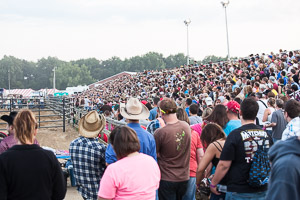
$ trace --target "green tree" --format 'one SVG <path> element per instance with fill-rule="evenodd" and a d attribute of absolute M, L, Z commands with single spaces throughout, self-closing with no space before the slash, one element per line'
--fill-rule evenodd
<path fill-rule="evenodd" d="M 180 54 L 172 55 L 171 55 L 166 58 L 165 59 L 166 68 L 168 69 L 172 68 L 179 67 L 182 65 L 186 64 L 187 60 L 187 57 L 182 53 L 178 53 Z"/>

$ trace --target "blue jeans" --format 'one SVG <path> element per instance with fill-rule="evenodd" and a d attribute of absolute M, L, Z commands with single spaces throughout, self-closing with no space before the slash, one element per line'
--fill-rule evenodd
<path fill-rule="evenodd" d="M 265 192 L 249 193 L 242 193 L 232 192 L 228 192 L 227 191 L 226 196 L 225 200 L 265 200 L 265 198 L 267 191 L 263 191 Z"/>
<path fill-rule="evenodd" d="M 226 194 L 225 193 L 221 193 L 221 195 L 217 195 L 213 193 L 211 193 L 210 200 L 225 200 L 226 196 Z"/>
<path fill-rule="evenodd" d="M 185 195 L 183 196 L 183 200 L 195 200 L 196 186 L 196 177 L 190 177 L 189 181 L 188 182 L 187 189 Z"/>
<path fill-rule="evenodd" d="M 188 181 L 178 182 L 173 182 L 161 180 L 158 192 L 159 200 L 182 200 L 183 197 L 186 192 L 188 183 Z"/>

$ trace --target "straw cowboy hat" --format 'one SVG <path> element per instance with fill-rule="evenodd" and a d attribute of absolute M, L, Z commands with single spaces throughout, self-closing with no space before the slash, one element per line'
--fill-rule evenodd
<path fill-rule="evenodd" d="M 147 107 L 140 102 L 137 98 L 130 98 L 127 103 L 126 105 L 123 103 L 121 103 L 120 108 L 120 112 L 123 117 L 127 119 L 138 120 L 142 119 L 146 119 L 149 117 L 150 113 Z"/>
<path fill-rule="evenodd" d="M 102 114 L 100 115 L 95 111 L 91 111 L 80 119 L 79 126 L 79 134 L 87 138 L 93 138 L 97 137 L 100 132 L 101 131 L 102 131 L 105 126 L 106 122 L 105 118 Z"/>

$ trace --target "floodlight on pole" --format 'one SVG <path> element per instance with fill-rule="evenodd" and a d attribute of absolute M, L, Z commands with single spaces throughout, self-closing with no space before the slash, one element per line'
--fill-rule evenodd
<path fill-rule="evenodd" d="M 191 21 L 189 18 L 188 20 L 184 20 L 184 23 L 187 27 L 187 65 L 189 65 L 189 36 L 188 27 L 191 22 Z"/>
<path fill-rule="evenodd" d="M 227 56 L 229 61 L 230 59 L 229 44 L 228 28 L 227 21 L 227 13 L 226 9 L 229 4 L 229 0 L 227 2 L 223 2 L 223 0 L 221 3 L 225 11 L 225 18 L 226 28 L 227 42 L 227 48 L 228 54 Z"/>

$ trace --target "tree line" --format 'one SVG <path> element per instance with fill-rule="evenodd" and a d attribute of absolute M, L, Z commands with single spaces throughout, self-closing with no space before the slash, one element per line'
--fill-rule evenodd
<path fill-rule="evenodd" d="M 187 58 L 184 54 L 180 53 L 166 57 L 159 53 L 154 52 L 150 52 L 141 56 L 136 56 L 123 60 L 115 56 L 106 60 L 98 60 L 94 58 L 81 59 L 67 62 L 54 57 L 43 58 L 38 60 L 37 62 L 31 62 L 11 56 L 4 56 L 0 61 L 0 88 L 4 88 L 8 89 L 9 79 L 10 77 L 10 89 L 17 89 L 30 88 L 37 90 L 44 88 L 53 88 L 53 70 L 55 66 L 56 84 L 56 89 L 64 90 L 67 87 L 71 87 L 81 85 L 87 85 L 124 71 L 139 72 L 146 70 L 152 70 L 169 69 L 182 66 L 186 63 Z M 222 57 L 212 56 L 207 56 L 202 61 L 198 61 L 198 63 L 202 62 L 204 63 L 221 61 L 227 59 Z"/>

